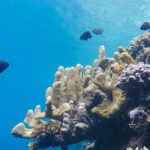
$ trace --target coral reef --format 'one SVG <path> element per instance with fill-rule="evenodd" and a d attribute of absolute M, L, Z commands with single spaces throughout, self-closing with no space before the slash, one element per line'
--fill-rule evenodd
<path fill-rule="evenodd" d="M 121 52 L 120 59 L 127 64 L 134 63 L 134 61 L 130 55 L 129 56 L 128 52 L 123 52 L 122 54 Z"/>
<path fill-rule="evenodd" d="M 141 61 L 140 63 L 136 64 L 130 64 L 127 68 L 122 71 L 122 73 L 119 78 L 116 86 L 124 90 L 138 90 L 145 89 L 150 87 L 150 65 L 142 63 Z"/>
<path fill-rule="evenodd" d="M 126 49 L 121 46 L 119 46 L 118 49 L 119 53 L 126 52 Z"/>
<path fill-rule="evenodd" d="M 145 50 L 148 46 L 150 33 L 146 32 L 145 34 L 134 39 L 131 43 L 131 47 L 125 50 L 122 46 L 118 47 L 119 52 L 114 52 L 114 58 L 107 58 L 105 55 L 105 47 L 101 46 L 99 49 L 99 54 L 98 59 L 94 60 L 94 66 L 87 66 L 84 68 L 79 64 L 74 67 L 67 68 L 59 67 L 55 75 L 55 79 L 52 87 L 48 87 L 45 98 L 46 98 L 45 112 L 41 112 L 40 105 L 36 106 L 35 111 L 29 110 L 25 118 L 24 123 L 20 123 L 14 127 L 11 133 L 16 137 L 33 139 L 36 142 L 31 142 L 28 146 L 30 150 L 34 150 L 43 148 L 60 146 L 62 150 L 67 150 L 67 145 L 74 144 L 86 140 L 90 141 L 84 146 L 89 150 L 128 150 L 137 148 L 142 149 L 150 148 L 150 144 L 148 140 L 150 136 L 150 83 L 150 64 L 144 64 L 149 62 L 149 55 L 147 55 Z M 43 121 L 44 118 L 49 118 L 51 121 Z M 147 57 L 140 57 L 144 54 Z M 30 128 L 25 127 L 26 123 Z"/>
<path fill-rule="evenodd" d="M 149 64 L 150 62 L 150 33 L 149 31 L 147 32 L 146 33 L 135 38 L 130 42 L 130 46 L 131 47 L 127 48 L 127 50 L 131 56 L 135 59 L 136 62 L 143 62 Z"/>

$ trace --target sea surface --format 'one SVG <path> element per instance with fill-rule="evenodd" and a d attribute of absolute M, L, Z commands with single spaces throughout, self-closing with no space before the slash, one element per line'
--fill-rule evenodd
<path fill-rule="evenodd" d="M 145 21 L 150 21 L 150 0 L 0 0 L 0 59 L 9 62 L 10 66 L 5 71 L 0 74 L 0 150 L 28 150 L 28 144 L 29 140 L 22 139 L 13 137 L 10 133 L 13 127 L 18 123 L 23 121 L 26 114 L 29 109 L 34 109 L 37 104 L 41 105 L 43 112 L 45 107 L 45 92 L 48 86 L 52 86 L 54 79 L 54 75 L 59 66 L 69 67 L 74 66 L 79 63 L 83 65 L 93 65 L 93 60 L 98 57 L 98 49 L 100 45 L 104 45 L 106 49 L 106 53 L 107 57 L 113 57 L 113 53 L 116 51 L 118 46 L 128 47 L 131 40 L 135 37 L 144 33 L 140 29 L 141 24 Z M 81 41 L 80 36 L 84 31 L 91 30 L 97 27 L 105 29 L 102 35 L 95 35 L 90 39 L 86 41 Z M 81 149 L 81 145 L 75 145 L 74 147 L 69 149 L 76 150 Z"/>

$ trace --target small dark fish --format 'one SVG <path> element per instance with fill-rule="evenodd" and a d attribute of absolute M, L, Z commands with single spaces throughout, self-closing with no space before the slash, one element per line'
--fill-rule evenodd
<path fill-rule="evenodd" d="M 100 28 L 95 28 L 91 31 L 95 34 L 98 35 L 103 33 L 104 29 Z"/>
<path fill-rule="evenodd" d="M 141 25 L 140 29 L 142 30 L 145 30 L 150 29 L 150 22 L 145 22 Z"/>
<path fill-rule="evenodd" d="M 80 40 L 89 40 L 87 39 L 92 38 L 91 32 L 89 31 L 85 31 L 87 32 L 82 33 L 80 37 Z"/>
<path fill-rule="evenodd" d="M 4 71 L 9 65 L 6 61 L 0 61 L 0 73 Z"/>

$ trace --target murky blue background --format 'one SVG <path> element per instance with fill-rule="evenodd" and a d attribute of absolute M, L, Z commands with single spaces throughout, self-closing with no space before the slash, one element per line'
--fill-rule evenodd
<path fill-rule="evenodd" d="M 0 0 L 0 60 L 8 61 L 10 64 L 9 68 L 0 74 L 0 150 L 28 150 L 27 145 L 29 141 L 24 139 L 14 138 L 10 133 L 12 128 L 18 123 L 23 121 L 28 109 L 34 109 L 37 104 L 40 104 L 43 111 L 45 107 L 45 92 L 47 88 L 52 85 L 54 79 L 54 75 L 60 65 L 65 67 L 74 66 L 78 63 L 84 65 L 93 64 L 93 60 L 98 57 L 98 49 L 100 45 L 105 45 L 107 56 L 112 57 L 114 51 L 116 51 L 118 46 L 121 45 L 127 48 L 131 39 L 143 33 L 139 28 L 144 21 L 150 20 L 150 0 L 71 0 Z M 87 30 L 91 30 L 95 27 L 99 27 L 104 28 L 104 34 L 99 36 L 93 35 L 93 38 L 86 41 L 80 41 L 79 38 L 81 33 Z"/>

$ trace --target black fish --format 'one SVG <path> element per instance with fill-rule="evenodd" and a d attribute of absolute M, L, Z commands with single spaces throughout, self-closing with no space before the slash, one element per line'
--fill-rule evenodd
<path fill-rule="evenodd" d="M 150 22 L 145 22 L 141 25 L 140 29 L 142 30 L 145 30 L 150 29 Z"/>
<path fill-rule="evenodd" d="M 9 65 L 6 61 L 0 61 L 0 73 L 4 71 Z"/>
<path fill-rule="evenodd" d="M 95 34 L 98 35 L 103 33 L 104 29 L 100 28 L 95 28 L 91 31 Z"/>
<path fill-rule="evenodd" d="M 87 32 L 82 33 L 80 37 L 80 40 L 86 40 L 90 38 L 92 38 L 91 32 L 89 31 L 85 31 Z"/>

